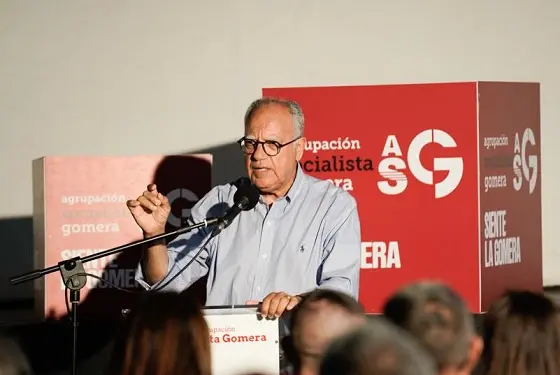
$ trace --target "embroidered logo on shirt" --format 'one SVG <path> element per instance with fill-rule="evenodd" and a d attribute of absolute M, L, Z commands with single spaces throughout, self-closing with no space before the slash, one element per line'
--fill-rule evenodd
<path fill-rule="evenodd" d="M 300 252 L 304 252 L 305 250 L 304 246 L 302 245 L 299 250 Z"/>

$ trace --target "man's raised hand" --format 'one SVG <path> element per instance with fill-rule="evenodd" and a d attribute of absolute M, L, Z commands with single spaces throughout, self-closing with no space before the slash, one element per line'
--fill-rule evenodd
<path fill-rule="evenodd" d="M 146 237 L 152 237 L 164 233 L 167 220 L 171 210 L 169 202 L 167 198 L 157 190 L 157 186 L 154 184 L 147 185 L 147 190 L 135 200 L 131 200 L 127 201 L 127 205 L 134 219 L 141 229 Z"/>

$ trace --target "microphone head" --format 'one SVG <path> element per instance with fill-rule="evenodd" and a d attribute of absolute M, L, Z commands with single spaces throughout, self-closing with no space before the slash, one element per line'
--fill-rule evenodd
<path fill-rule="evenodd" d="M 246 211 L 250 210 L 254 208 L 258 202 L 260 195 L 259 190 L 253 185 L 243 185 L 238 188 L 234 195 L 234 204 L 239 204 L 242 210 Z"/>

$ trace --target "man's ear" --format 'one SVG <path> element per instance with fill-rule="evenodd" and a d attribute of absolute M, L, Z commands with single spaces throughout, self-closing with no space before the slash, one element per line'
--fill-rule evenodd
<path fill-rule="evenodd" d="M 296 142 L 296 160 L 299 162 L 303 156 L 305 149 L 306 138 L 304 137 L 303 137 L 297 141 Z"/>
<path fill-rule="evenodd" d="M 466 366 L 469 373 L 473 371 L 479 363 L 484 347 L 484 343 L 481 337 L 476 335 L 470 340 L 469 351 Z"/>
<path fill-rule="evenodd" d="M 290 363 L 295 364 L 297 364 L 298 358 L 297 352 L 293 341 L 293 337 L 291 334 L 282 338 L 280 343 L 284 353 L 284 355 Z"/>

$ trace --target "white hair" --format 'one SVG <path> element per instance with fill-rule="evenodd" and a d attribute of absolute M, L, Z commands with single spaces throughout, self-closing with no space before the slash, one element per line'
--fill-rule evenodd
<path fill-rule="evenodd" d="M 252 102 L 246 111 L 244 119 L 245 128 L 247 127 L 253 115 L 258 109 L 275 104 L 285 107 L 289 112 L 292 118 L 292 122 L 294 127 L 294 133 L 295 137 L 301 137 L 304 133 L 304 117 L 303 112 L 299 104 L 295 101 L 278 98 L 268 97 L 263 97 Z"/>

